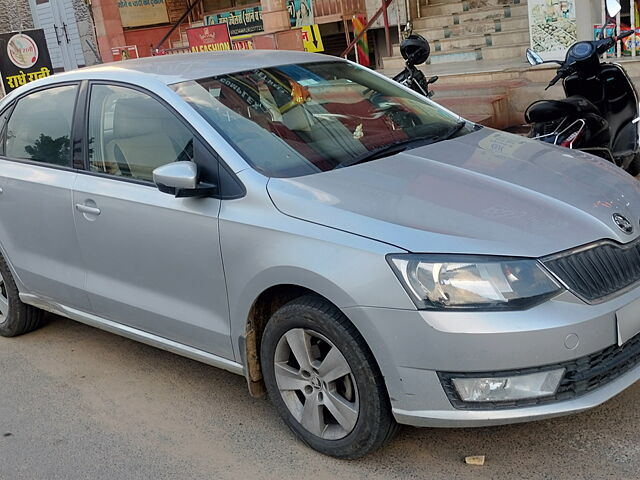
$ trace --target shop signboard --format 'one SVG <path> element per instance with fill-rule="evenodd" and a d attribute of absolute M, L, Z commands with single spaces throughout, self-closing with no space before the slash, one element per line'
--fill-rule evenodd
<path fill-rule="evenodd" d="M 576 6 L 576 0 L 529 0 L 528 4 L 531 45 L 533 50 L 539 54 L 544 60 L 563 59 L 569 47 L 577 41 Z"/>
<path fill-rule="evenodd" d="M 254 42 L 252 38 L 241 38 L 237 39 L 232 39 L 232 48 L 235 50 L 251 50 L 255 49 Z"/>
<path fill-rule="evenodd" d="M 44 31 L 40 29 L 26 31 L 0 34 L 0 72 L 5 93 L 9 93 L 16 88 L 32 81 L 49 76 L 54 72 L 45 39 Z"/>
<path fill-rule="evenodd" d="M 189 46 L 191 52 L 196 52 L 219 51 L 232 49 L 228 25 L 224 23 L 192 28 L 186 30 Z"/>
<path fill-rule="evenodd" d="M 235 37 L 249 35 L 264 32 L 264 27 L 262 17 L 262 8 L 259 6 L 256 6 L 227 12 L 205 15 L 204 20 L 205 25 L 211 25 L 224 23 L 228 24 L 230 36 L 235 40 Z M 314 24 L 312 0 L 287 0 L 286 4 L 289 14 L 291 27 L 299 27 Z"/>
<path fill-rule="evenodd" d="M 112 56 L 114 61 L 119 61 L 139 58 L 138 50 L 136 45 L 127 45 L 129 46 L 113 47 L 111 49 Z"/>
<path fill-rule="evenodd" d="M 305 51 L 310 52 L 320 52 L 324 51 L 324 48 L 318 25 L 314 24 L 315 25 L 305 26 L 301 27 L 302 35 L 302 40 Z"/>
<path fill-rule="evenodd" d="M 169 22 L 165 0 L 118 0 L 118 6 L 122 24 L 123 27 L 134 27 L 160 24 Z"/>
<path fill-rule="evenodd" d="M 229 33 L 232 37 L 245 35 L 262 32 L 264 29 L 262 18 L 262 11 L 261 7 L 257 6 L 234 11 L 214 14 L 205 16 L 205 25 L 227 24 Z"/>

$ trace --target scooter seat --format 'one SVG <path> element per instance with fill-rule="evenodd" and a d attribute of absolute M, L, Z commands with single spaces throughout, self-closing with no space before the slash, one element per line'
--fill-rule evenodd
<path fill-rule="evenodd" d="M 589 114 L 594 114 L 599 115 L 599 110 L 594 104 L 585 98 L 580 96 L 572 96 L 562 100 L 542 100 L 535 102 L 528 107 L 525 113 L 525 120 L 529 123 L 551 122 L 568 116 L 573 117 Z"/>

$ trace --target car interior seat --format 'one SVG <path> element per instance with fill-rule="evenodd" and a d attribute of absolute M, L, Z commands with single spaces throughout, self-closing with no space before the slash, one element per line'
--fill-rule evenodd
<path fill-rule="evenodd" d="M 167 125 L 177 122 L 162 105 L 146 98 L 124 98 L 117 101 L 114 110 L 114 124 L 113 138 L 107 145 L 105 153 L 105 163 L 115 165 L 122 176 L 130 177 L 142 180 L 153 181 L 152 172 L 157 167 L 177 160 L 180 153 L 180 148 L 170 137 L 171 131 L 167 129 Z"/>

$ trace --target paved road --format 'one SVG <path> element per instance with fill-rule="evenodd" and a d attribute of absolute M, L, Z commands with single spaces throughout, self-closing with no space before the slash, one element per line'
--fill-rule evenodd
<path fill-rule="evenodd" d="M 436 430 L 404 428 L 390 446 L 364 459 L 350 462 L 325 458 L 296 442 L 274 413 L 268 401 L 249 398 L 243 378 L 52 315 L 47 325 L 34 333 L 13 339 L 0 339 L 0 479 L 218 479 L 368 479 L 540 479 L 579 478 L 590 479 L 632 479 L 640 477 L 640 384 L 598 409 L 581 415 L 531 424 L 471 430 Z M 484 453 L 488 458 L 484 467 L 464 465 L 463 456 Z"/>

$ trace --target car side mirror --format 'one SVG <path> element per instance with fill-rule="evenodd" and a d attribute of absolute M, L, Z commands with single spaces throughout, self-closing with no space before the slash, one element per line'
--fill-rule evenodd
<path fill-rule="evenodd" d="M 526 57 L 529 64 L 533 66 L 542 64 L 544 61 L 541 56 L 530 48 L 527 48 L 526 53 Z"/>
<path fill-rule="evenodd" d="M 177 161 L 158 167 L 153 170 L 153 180 L 157 187 L 161 192 L 173 195 L 178 198 L 191 197 L 207 197 L 217 193 L 217 186 L 204 183 L 198 181 L 198 167 L 194 162 L 188 161 Z"/>
<path fill-rule="evenodd" d="M 613 18 L 615 17 L 620 13 L 621 9 L 621 4 L 616 0 L 606 0 L 606 6 L 607 14 L 609 18 Z"/>

